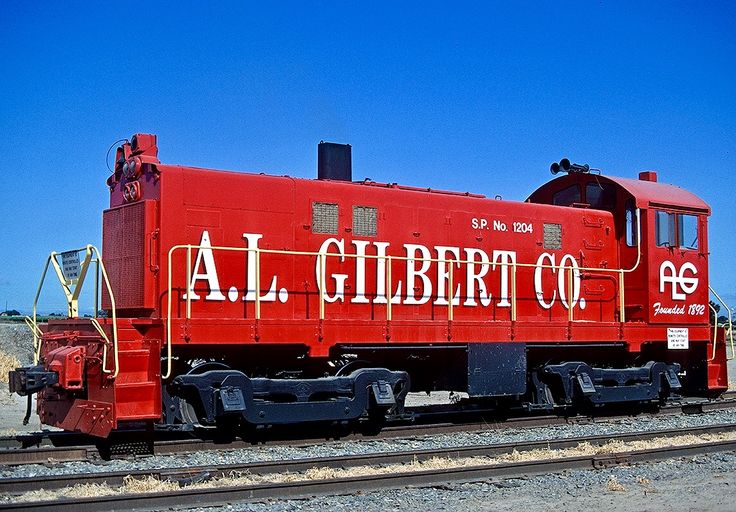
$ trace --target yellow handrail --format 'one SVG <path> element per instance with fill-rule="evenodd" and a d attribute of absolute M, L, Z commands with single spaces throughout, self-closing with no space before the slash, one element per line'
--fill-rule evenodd
<path fill-rule="evenodd" d="M 90 264 L 94 262 L 96 266 L 95 285 L 99 287 L 99 273 L 101 273 L 110 298 L 112 314 L 113 346 L 115 369 L 107 370 L 107 346 L 110 341 L 97 320 L 97 313 L 99 309 L 99 292 L 95 288 L 95 315 L 91 320 L 92 324 L 104 339 L 102 368 L 104 373 L 111 374 L 112 378 L 116 378 L 119 372 L 118 339 L 116 305 L 114 296 L 107 272 L 98 249 L 94 246 L 89 244 L 82 248 L 64 252 L 85 252 L 85 257 L 80 267 L 79 277 L 74 280 L 67 280 L 57 258 L 64 253 L 58 252 L 51 252 L 47 259 L 37 290 L 34 300 L 32 317 L 26 317 L 26 323 L 34 334 L 34 364 L 38 364 L 40 357 L 42 332 L 37 323 L 37 309 L 40 296 L 49 267 L 53 267 L 64 292 L 67 302 L 69 318 L 79 318 L 78 301 Z"/>
<path fill-rule="evenodd" d="M 297 256 L 315 256 L 319 258 L 319 272 L 318 281 L 321 291 L 319 295 L 319 320 L 325 320 L 325 270 L 327 257 L 354 258 L 362 258 L 385 261 L 386 267 L 386 321 L 392 321 L 392 262 L 396 260 L 401 261 L 416 261 L 449 264 L 449 288 L 448 321 L 454 319 L 453 306 L 453 265 L 467 264 L 478 265 L 499 265 L 503 267 L 511 267 L 512 272 L 511 289 L 511 320 L 515 322 L 517 315 L 517 292 L 516 279 L 518 267 L 551 269 L 562 272 L 569 272 L 567 281 L 568 295 L 565 307 L 569 309 L 568 316 L 569 321 L 573 321 L 574 274 L 581 271 L 607 273 L 613 273 L 619 276 L 618 285 L 620 316 L 620 322 L 624 321 L 625 315 L 623 307 L 623 274 L 637 269 L 641 257 L 640 232 L 637 241 L 637 261 L 631 269 L 616 269 L 555 265 L 509 262 L 481 262 L 474 260 L 427 258 L 404 256 L 349 254 L 307 251 L 298 251 L 271 249 L 185 244 L 172 246 L 168 252 L 166 341 L 167 353 L 167 368 L 162 378 L 170 378 L 172 369 L 172 341 L 171 330 L 173 283 L 173 254 L 179 250 L 186 250 L 187 258 L 187 269 L 186 320 L 191 319 L 191 294 L 189 289 L 192 275 L 191 262 L 191 251 L 204 249 L 231 252 L 255 252 L 255 319 L 259 321 L 261 316 L 260 299 L 260 281 L 261 253 Z M 639 218 L 639 209 L 636 216 Z"/>
<path fill-rule="evenodd" d="M 736 353 L 734 349 L 733 328 L 733 323 L 732 310 L 714 289 L 709 285 L 709 290 L 724 307 L 728 313 L 728 317 L 729 327 L 728 332 L 730 340 L 731 354 L 731 359 L 736 358 Z M 709 305 L 714 312 L 716 316 L 715 327 L 717 326 L 717 313 L 713 307 Z M 715 333 L 714 335 L 714 352 L 712 361 L 715 357 Z"/>

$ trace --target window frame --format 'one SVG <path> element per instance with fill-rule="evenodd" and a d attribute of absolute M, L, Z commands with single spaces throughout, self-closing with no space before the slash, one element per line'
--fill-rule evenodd
<path fill-rule="evenodd" d="M 636 213 L 637 209 L 635 203 L 631 198 L 625 202 L 625 242 L 628 247 L 637 247 L 639 244 L 639 231 L 638 220 Z"/>
<path fill-rule="evenodd" d="M 655 210 L 655 242 L 657 247 L 676 247 L 677 243 L 676 232 L 677 234 L 676 223 L 676 213 L 663 210 Z"/>
<path fill-rule="evenodd" d="M 678 247 L 687 250 L 699 250 L 700 242 L 700 216 L 695 214 L 682 213 L 677 215 L 677 221 L 678 225 L 677 229 L 678 239 Z M 692 220 L 695 233 L 694 246 L 690 245 L 685 245 L 685 224 L 684 219 L 692 219 Z"/>
<path fill-rule="evenodd" d="M 574 183 L 574 184 L 559 190 L 553 193 L 552 200 L 552 204 L 556 206 L 570 206 L 581 203 L 582 199 L 582 191 L 581 187 L 579 183 Z M 573 200 L 569 202 L 563 203 L 557 203 L 557 197 L 564 193 L 576 188 L 577 196 L 577 200 Z"/>
<path fill-rule="evenodd" d="M 682 250 L 693 251 L 699 251 L 701 244 L 700 215 L 696 213 L 690 213 L 676 212 L 664 210 L 655 210 L 655 241 L 657 247 L 661 247 L 678 248 Z M 695 244 L 685 244 L 685 233 L 684 229 L 686 225 L 685 219 L 693 219 L 688 221 L 688 225 L 695 230 Z M 665 221 L 663 221 L 666 215 L 666 238 L 662 237 Z M 693 234 L 691 229 L 688 234 Z"/>
<path fill-rule="evenodd" d="M 602 184 L 596 181 L 588 181 L 585 186 L 585 201 L 591 208 L 610 211 L 615 211 L 617 205 L 616 188 L 608 184 Z M 598 200 L 595 204 L 591 199 L 591 191 L 595 191 Z M 609 202 L 605 202 L 606 199 Z"/>

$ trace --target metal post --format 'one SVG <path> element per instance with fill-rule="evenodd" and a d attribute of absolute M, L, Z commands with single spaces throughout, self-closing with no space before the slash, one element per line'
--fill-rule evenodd
<path fill-rule="evenodd" d="M 568 318 L 569 322 L 573 322 L 573 306 L 574 302 L 573 301 L 574 297 L 573 280 L 573 267 L 571 266 L 567 268 L 569 268 L 568 280 L 568 295 L 567 299 L 568 305 Z"/>
<path fill-rule="evenodd" d="M 625 299 L 624 292 L 625 294 L 624 283 L 624 271 L 620 269 L 619 274 L 619 296 L 620 320 L 622 324 L 626 321 L 625 312 Z"/>
<path fill-rule="evenodd" d="M 448 293 L 449 297 L 448 304 L 448 321 L 453 321 L 453 309 L 454 291 L 453 274 L 454 276 L 453 268 L 454 264 L 453 260 L 449 260 L 449 274 L 448 276 L 449 280 Z"/>
<path fill-rule="evenodd" d="M 256 255 L 255 284 L 254 282 L 255 292 L 255 316 L 256 320 L 260 320 L 261 311 L 260 310 L 260 271 L 260 251 L 257 247 L 255 250 Z"/>
<path fill-rule="evenodd" d="M 517 319 L 517 304 L 516 300 L 517 290 L 517 281 L 516 277 L 517 273 L 517 266 L 515 260 L 512 263 L 512 280 L 511 297 L 512 301 L 511 306 L 511 320 L 515 322 Z"/>
<path fill-rule="evenodd" d="M 99 310 L 100 308 L 99 293 L 100 282 L 99 284 L 100 273 L 100 269 L 99 258 L 95 258 L 95 281 L 94 298 L 95 310 L 93 315 L 96 319 Z"/>
<path fill-rule="evenodd" d="M 192 246 L 187 244 L 186 275 L 187 280 L 186 283 L 187 290 L 186 297 L 186 319 L 189 320 L 191 316 L 191 296 L 193 292 L 193 288 L 191 282 L 191 255 Z"/>
<path fill-rule="evenodd" d="M 320 273 L 319 278 L 320 282 L 319 299 L 319 319 L 324 321 L 325 311 L 325 303 L 324 299 L 325 289 L 325 275 L 326 253 L 320 253 Z"/>
<path fill-rule="evenodd" d="M 387 304 L 386 308 L 387 318 L 387 322 L 392 320 L 392 274 L 391 270 L 392 266 L 392 257 L 387 255 L 386 259 L 387 263 L 386 274 L 386 286 Z"/>

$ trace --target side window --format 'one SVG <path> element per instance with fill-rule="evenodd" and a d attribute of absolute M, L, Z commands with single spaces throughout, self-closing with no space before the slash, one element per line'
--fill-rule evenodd
<path fill-rule="evenodd" d="M 581 203 L 581 194 L 579 185 L 575 184 L 557 192 L 553 196 L 553 204 L 560 206 L 568 206 L 574 203 Z"/>
<path fill-rule="evenodd" d="M 626 214 L 626 228 L 625 226 L 626 242 L 627 246 L 634 247 L 637 245 L 638 230 L 636 212 L 635 206 L 633 200 L 628 200 L 626 203 L 625 216 Z"/>
<path fill-rule="evenodd" d="M 660 211 L 656 211 L 656 242 L 657 246 L 672 247 L 676 246 L 675 233 L 675 215 L 671 213 Z"/>
<path fill-rule="evenodd" d="M 679 246 L 688 249 L 698 249 L 699 245 L 698 228 L 698 216 L 682 214 L 678 215 L 679 219 Z"/>
<path fill-rule="evenodd" d="M 586 201 L 591 207 L 596 209 L 613 210 L 615 207 L 615 190 L 612 186 L 600 184 L 596 182 L 587 183 L 586 190 Z"/>

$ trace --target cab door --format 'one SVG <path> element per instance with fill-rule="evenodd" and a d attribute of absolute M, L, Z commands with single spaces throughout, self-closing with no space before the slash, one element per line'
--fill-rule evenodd
<path fill-rule="evenodd" d="M 702 324 L 708 322 L 708 279 L 706 227 L 707 217 L 701 213 L 663 206 L 651 208 L 648 212 L 650 222 L 648 251 L 649 285 L 649 322 L 654 323 L 679 324 Z"/>

